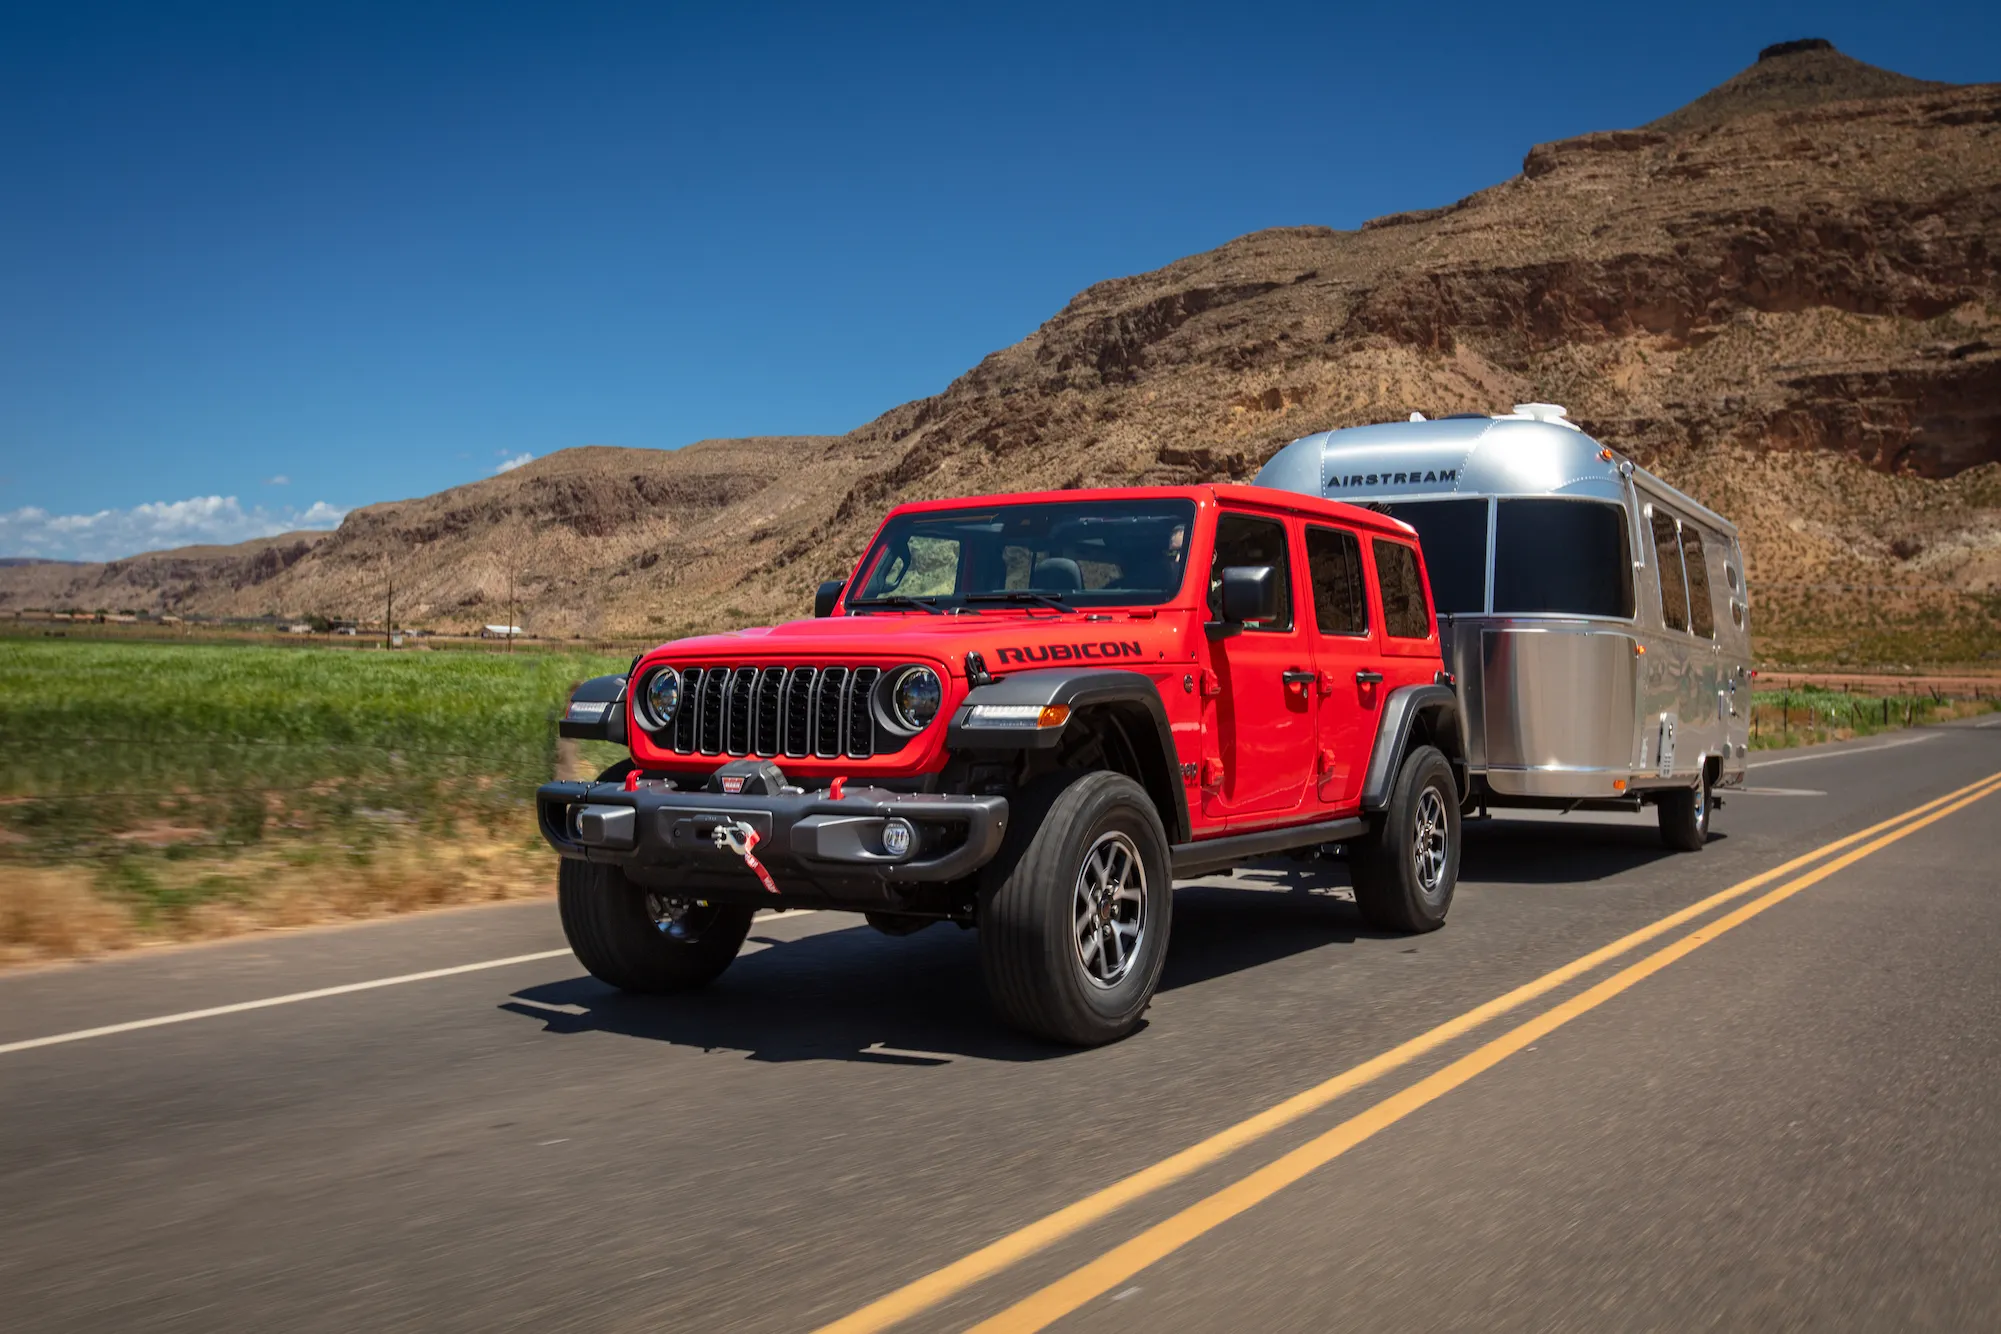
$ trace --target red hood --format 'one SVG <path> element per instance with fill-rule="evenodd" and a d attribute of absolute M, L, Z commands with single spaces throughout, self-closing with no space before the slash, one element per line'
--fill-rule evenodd
<path fill-rule="evenodd" d="M 810 619 L 671 641 L 645 656 L 677 663 L 800 663 L 922 659 L 943 664 L 954 676 L 963 676 L 965 653 L 980 651 L 989 671 L 999 673 L 1055 663 L 1105 661 L 1111 665 L 1192 660 L 1194 623 L 1186 608 L 1165 607 L 1156 614 L 1108 613 L 1109 619 L 1087 620 L 1084 613 L 1031 616 L 1008 612 L 942 616 L 919 614 Z"/>

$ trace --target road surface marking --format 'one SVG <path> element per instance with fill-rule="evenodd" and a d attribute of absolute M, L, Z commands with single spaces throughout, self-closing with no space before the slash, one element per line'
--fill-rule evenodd
<path fill-rule="evenodd" d="M 1936 739 L 1936 733 L 1836 751 L 1825 751 L 1776 759 L 1758 761 L 1747 764 L 1747 768 L 1773 767 L 1779 765 L 1860 754 L 1919 744 Z"/>
<path fill-rule="evenodd" d="M 261 1009 L 462 974 L 569 955 L 573 952 L 567 948 L 552 950 L 242 1002 L 1 1044 L 0 1055 Z M 814 909 L 793 909 L 760 914 L 755 920 L 760 922 L 819 912 Z M 587 1013 L 578 1007 L 550 1005 L 531 1000 L 518 1003 L 568 1014 Z"/>
<path fill-rule="evenodd" d="M 1740 787 L 1720 790 L 1732 796 L 1744 795 L 1759 796 L 1807 797 L 1823 797 L 1827 795 L 1826 791 L 1813 789 L 1770 787 Z"/>
<path fill-rule="evenodd" d="M 1825 857 L 2000 779 L 1999 772 L 1806 853 L 1697 902 L 1510 991 L 1128 1177 L 1048 1215 L 898 1289 L 819 1330 L 815 1334 L 860 1334 L 883 1330 L 939 1304 L 1133 1202 L 1185 1178 L 1385 1074 L 1391 1072 L 1696 917 Z"/>
<path fill-rule="evenodd" d="M 545 951 L 259 999 L 1 1044 L 0 1055 L 273 1007 L 566 956 L 572 952 L 567 948 Z"/>
<path fill-rule="evenodd" d="M 2000 790 L 1999 781 L 1844 854 L 1726 914 L 1492 1040 L 1458 1060 L 1158 1224 L 973 1328 L 968 1334 L 1032 1334 L 1127 1281 L 1147 1267 L 1301 1179 L 1363 1141 L 1467 1082 L 1519 1051 L 1761 913 L 1897 841 Z"/>

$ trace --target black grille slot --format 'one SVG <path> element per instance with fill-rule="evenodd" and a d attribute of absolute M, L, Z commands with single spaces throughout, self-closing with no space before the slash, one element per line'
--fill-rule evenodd
<path fill-rule="evenodd" d="M 793 669 L 785 688 L 783 753 L 789 757 L 806 757 L 812 752 L 811 709 L 814 688 L 819 670 L 810 666 Z"/>
<path fill-rule="evenodd" d="M 752 742 L 752 725 L 754 717 L 754 696 L 758 673 L 757 668 L 741 667 L 728 675 L 725 750 L 732 755 L 744 755 L 750 751 Z"/>
<path fill-rule="evenodd" d="M 871 696 L 883 673 L 877 666 L 722 666 L 683 668 L 681 706 L 672 725 L 659 739 L 681 754 L 837 759 L 873 757 L 878 748 Z"/>
<path fill-rule="evenodd" d="M 726 717 L 726 691 L 731 672 L 726 668 L 711 668 L 705 673 L 701 694 L 701 712 L 698 749 L 705 754 L 721 754 L 723 747 Z"/>
<path fill-rule="evenodd" d="M 841 755 L 844 727 L 845 688 L 850 674 L 844 667 L 827 667 L 821 672 L 819 686 L 816 692 L 814 716 L 814 755 L 825 758 L 837 758 Z"/>
<path fill-rule="evenodd" d="M 859 667 L 854 670 L 847 692 L 847 753 L 853 758 L 868 758 L 875 753 L 873 712 L 870 706 L 870 695 L 882 671 L 874 667 Z"/>
<path fill-rule="evenodd" d="M 699 699 L 704 670 L 690 667 L 681 673 L 681 696 L 673 726 L 672 746 L 677 752 L 688 753 L 695 749 L 698 733 Z"/>
<path fill-rule="evenodd" d="M 767 667 L 760 673 L 756 687 L 752 752 L 764 756 L 776 756 L 781 748 L 782 700 L 786 669 L 779 667 Z"/>

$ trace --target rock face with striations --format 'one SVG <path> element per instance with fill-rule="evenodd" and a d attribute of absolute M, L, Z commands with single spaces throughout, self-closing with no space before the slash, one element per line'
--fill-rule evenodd
<path fill-rule="evenodd" d="M 1767 652 L 1877 655 L 1915 631 L 1947 657 L 2001 644 L 1993 623 L 2001 552 L 2001 85 L 1947 86 L 1903 78 L 1808 40 L 1767 49 L 1757 64 L 1692 104 L 1641 129 L 1598 133 L 1530 149 L 1519 175 L 1449 206 L 1377 219 L 1353 232 L 1301 226 L 1258 232 L 1160 270 L 1090 287 L 1022 342 L 988 357 L 936 396 L 901 406 L 843 438 L 708 443 L 672 454 L 576 450 L 438 497 L 366 509 L 263 584 L 186 588 L 178 605 L 200 610 L 319 610 L 369 583 L 368 564 L 406 563 L 398 582 L 439 621 L 471 620 L 508 560 L 528 577 L 528 623 L 560 632 L 641 633 L 802 613 L 812 581 L 842 573 L 884 506 L 898 499 L 1037 487 L 1246 478 L 1285 441 L 1310 431 L 1425 412 L 1504 410 L 1514 401 L 1562 401 L 1587 428 L 1741 522 Z M 1904 591 L 1843 595 L 1840 584 Z"/>

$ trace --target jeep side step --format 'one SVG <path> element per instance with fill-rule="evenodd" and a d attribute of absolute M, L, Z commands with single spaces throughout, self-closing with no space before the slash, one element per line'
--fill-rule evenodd
<path fill-rule="evenodd" d="M 1189 878 L 1230 867 L 1246 861 L 1296 848 L 1350 840 L 1367 834 L 1369 823 L 1357 817 L 1320 823 L 1290 826 L 1172 845 L 1172 875 L 1178 879 Z"/>

